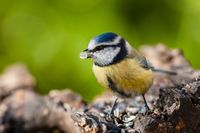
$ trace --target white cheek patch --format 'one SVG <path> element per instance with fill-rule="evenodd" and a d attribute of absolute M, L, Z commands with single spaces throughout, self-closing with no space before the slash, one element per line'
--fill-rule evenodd
<path fill-rule="evenodd" d="M 112 63 L 113 60 L 117 55 L 120 51 L 120 48 L 118 47 L 112 48 L 114 47 L 108 47 L 106 48 L 102 49 L 104 50 L 97 51 L 94 53 L 93 54 L 93 58 L 95 61 L 97 63 L 101 65 L 106 65 Z"/>

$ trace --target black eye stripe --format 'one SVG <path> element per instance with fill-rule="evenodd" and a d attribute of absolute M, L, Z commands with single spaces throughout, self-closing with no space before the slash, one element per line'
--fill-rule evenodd
<path fill-rule="evenodd" d="M 98 46 L 95 48 L 98 52 L 98 50 L 101 50 L 105 48 L 105 46 Z"/>
<path fill-rule="evenodd" d="M 119 47 L 121 45 L 100 45 L 102 46 L 98 46 L 91 50 L 88 51 L 93 52 L 99 51 L 105 48 L 110 47 Z"/>

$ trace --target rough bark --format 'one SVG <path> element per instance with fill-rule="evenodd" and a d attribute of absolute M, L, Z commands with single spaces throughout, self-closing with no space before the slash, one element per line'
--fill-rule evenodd
<path fill-rule="evenodd" d="M 140 49 L 141 51 L 156 67 L 173 71 L 178 72 L 178 76 L 172 76 L 156 73 L 154 77 L 154 83 L 145 96 L 152 111 L 146 111 L 143 101 L 141 96 L 137 96 L 130 99 L 119 99 L 113 115 L 108 115 L 116 96 L 109 92 L 106 92 L 100 96 L 97 97 L 89 104 L 84 101 L 81 96 L 67 89 L 61 91 L 53 90 L 44 96 L 38 94 L 33 90 L 37 84 L 35 78 L 28 71 L 24 65 L 14 65 L 7 68 L 0 77 L 0 132 L 23 133 L 23 132 L 32 133 L 42 132 L 53 133 L 78 133 L 83 132 L 92 133 L 111 132 L 115 133 L 119 132 L 136 133 L 156 133 L 160 132 L 169 133 L 177 132 L 200 133 L 200 84 L 199 71 L 193 69 L 183 55 L 182 52 L 176 49 L 171 50 L 162 45 L 158 45 L 154 46 L 145 46 Z"/>
<path fill-rule="evenodd" d="M 178 76 L 172 76 L 155 73 L 154 79 L 154 83 L 146 95 L 147 101 L 151 108 L 152 111 L 146 112 L 142 98 L 140 96 L 130 99 L 119 101 L 117 106 L 114 112 L 114 116 L 108 119 L 107 116 L 111 108 L 114 99 L 112 95 L 107 93 L 97 98 L 89 107 L 87 112 L 81 113 L 74 113 L 72 118 L 81 129 L 85 132 L 122 132 L 139 133 L 137 132 L 146 133 L 156 133 L 160 132 L 164 133 L 183 132 L 196 133 L 200 132 L 200 84 L 199 71 L 193 69 L 184 56 L 182 52 L 176 49 L 171 50 L 167 48 L 163 45 L 158 45 L 156 46 L 145 46 L 140 49 L 143 54 L 151 60 L 151 61 L 156 67 L 173 71 L 178 72 Z"/>
<path fill-rule="evenodd" d="M 79 107 L 78 104 L 82 106 L 84 105 L 81 97 L 72 92 L 68 90 L 60 92 L 54 91 L 50 92 L 48 96 L 40 96 L 34 92 L 34 88 L 36 84 L 35 79 L 30 74 L 24 65 L 17 64 L 19 65 L 14 65 L 5 70 L 0 79 L 0 95 L 1 99 L 0 104 L 0 132 L 17 133 L 24 133 L 22 132 L 33 133 L 39 132 L 56 133 L 68 132 L 71 133 L 77 133 L 81 132 L 74 126 L 74 123 L 71 118 L 71 111 L 70 106 Z M 64 104 L 60 101 L 62 100 L 67 102 Z M 64 100 L 64 94 L 66 97 Z M 65 106 L 69 108 L 65 108 Z"/>

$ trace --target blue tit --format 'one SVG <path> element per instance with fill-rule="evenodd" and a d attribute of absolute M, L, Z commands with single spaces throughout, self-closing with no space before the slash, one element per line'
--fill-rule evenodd
<path fill-rule="evenodd" d="M 106 88 L 110 89 L 120 97 L 125 98 L 130 97 L 136 94 L 140 94 L 143 96 L 146 107 L 149 108 L 145 99 L 144 95 L 148 90 L 151 86 L 153 82 L 153 71 L 157 71 L 172 74 L 177 74 L 173 72 L 157 69 L 142 55 L 135 49 L 123 38 L 115 33 L 109 32 L 97 36 L 92 39 L 91 40 L 88 45 L 88 48 L 82 52 L 81 51 L 80 58 L 83 59 L 90 58 L 94 61 L 93 68 L 93 72 L 98 82 Z"/>

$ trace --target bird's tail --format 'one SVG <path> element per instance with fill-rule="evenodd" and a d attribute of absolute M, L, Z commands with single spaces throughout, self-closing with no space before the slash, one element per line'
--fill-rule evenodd
<path fill-rule="evenodd" d="M 177 75 L 177 73 L 172 71 L 160 69 L 154 68 L 151 70 L 155 72 L 165 73 L 171 75 Z"/>

